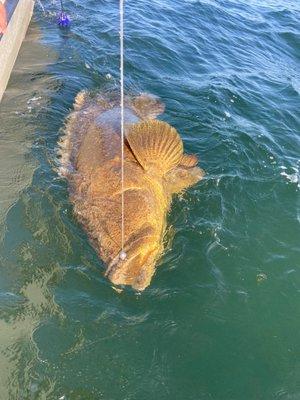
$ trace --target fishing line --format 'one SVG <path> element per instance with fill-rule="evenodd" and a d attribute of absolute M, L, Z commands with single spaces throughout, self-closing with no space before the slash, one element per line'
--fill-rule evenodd
<path fill-rule="evenodd" d="M 120 22 L 120 99 L 121 121 L 121 251 L 119 256 L 121 260 L 125 260 L 126 256 L 124 249 L 124 239 L 125 233 L 124 235 L 125 227 L 124 214 L 125 210 L 124 197 L 124 135 L 124 75 L 124 0 L 120 0 L 119 6 Z"/>
<path fill-rule="evenodd" d="M 45 17 L 46 13 L 45 8 L 44 7 L 41 1 L 42 0 L 38 0 L 38 2 L 41 8 L 44 15 Z"/>
<path fill-rule="evenodd" d="M 70 17 L 66 12 L 63 4 L 63 0 L 61 0 L 59 1 L 60 5 L 60 11 L 57 16 L 57 24 L 62 28 L 69 28 L 70 26 L 71 21 Z M 46 15 L 46 11 L 44 6 L 41 0 L 37 0 L 41 8 L 44 15 L 45 17 Z"/>

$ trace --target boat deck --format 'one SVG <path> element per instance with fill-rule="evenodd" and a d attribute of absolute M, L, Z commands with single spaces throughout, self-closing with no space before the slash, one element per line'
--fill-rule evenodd
<path fill-rule="evenodd" d="M 10 77 L 10 75 L 17 57 L 20 48 L 24 38 L 33 13 L 34 0 L 6 0 L 5 5 L 8 25 L 4 34 L 0 34 L 0 102 L 3 95 Z"/>

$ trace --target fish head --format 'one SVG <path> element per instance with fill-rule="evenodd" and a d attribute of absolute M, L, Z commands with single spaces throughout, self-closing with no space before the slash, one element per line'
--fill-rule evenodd
<path fill-rule="evenodd" d="M 119 254 L 111 263 L 106 271 L 106 275 L 114 285 L 127 285 L 138 291 L 143 291 L 150 283 L 155 271 L 156 263 L 162 252 L 163 248 L 161 239 L 152 235 L 138 235 L 138 239 L 135 234 L 133 237 L 128 240 L 125 246 L 123 256 Z"/>

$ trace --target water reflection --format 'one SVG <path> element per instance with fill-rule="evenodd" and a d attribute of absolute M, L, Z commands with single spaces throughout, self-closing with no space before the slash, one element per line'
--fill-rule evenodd
<path fill-rule="evenodd" d="M 42 269 L 35 273 L 35 277 L 30 281 L 25 283 L 18 292 L 18 294 L 11 292 L 1 293 L 0 348 L 0 389 L 3 399 L 16 399 L 25 394 L 24 390 L 34 391 L 35 386 L 31 372 L 37 361 L 42 362 L 39 358 L 38 350 L 32 338 L 34 331 L 41 323 L 45 316 L 58 315 L 62 318 L 63 317 L 48 287 L 49 282 L 52 280 L 57 270 L 54 266 L 47 272 Z"/>
<path fill-rule="evenodd" d="M 48 285 L 58 271 L 58 265 L 48 265 L 44 268 L 36 268 L 28 269 L 25 275 L 19 267 L 18 258 L 15 254 L 14 241 L 18 241 L 23 250 L 22 255 L 26 265 L 30 265 L 30 250 L 21 237 L 16 236 L 14 223 L 9 230 L 9 220 L 17 218 L 14 211 L 8 213 L 12 205 L 18 201 L 20 194 L 31 182 L 36 164 L 31 155 L 31 148 L 35 139 L 35 135 L 40 127 L 40 116 L 44 111 L 48 104 L 53 85 L 53 78 L 45 72 L 48 65 L 56 61 L 57 57 L 53 51 L 41 44 L 40 39 L 41 35 L 38 27 L 32 24 L 22 47 L 6 92 L 0 106 L 0 237 L 1 241 L 0 254 L 0 337 L 0 397 L 4 399 L 14 399 L 27 397 L 25 391 L 33 393 L 35 389 L 30 372 L 39 357 L 37 348 L 32 338 L 35 330 L 41 323 L 45 315 L 56 315 L 62 318 L 61 313 L 55 302 Z M 51 384 L 47 384 L 48 388 L 43 390 L 49 391 Z"/>
<path fill-rule="evenodd" d="M 3 233 L 3 225 L 6 213 L 10 207 L 17 199 L 19 194 L 31 181 L 35 166 L 35 162 L 30 155 L 30 150 L 34 139 L 34 135 L 38 127 L 38 121 L 37 117 L 45 110 L 49 101 L 49 96 L 52 89 L 52 77 L 44 73 L 47 66 L 55 61 L 57 57 L 55 53 L 40 43 L 41 32 L 37 26 L 31 26 L 24 42 L 22 46 L 12 75 L 6 92 L 0 105 L 0 189 L 0 238 Z"/>

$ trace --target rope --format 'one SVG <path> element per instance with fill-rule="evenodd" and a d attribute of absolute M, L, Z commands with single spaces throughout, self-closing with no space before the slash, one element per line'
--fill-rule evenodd
<path fill-rule="evenodd" d="M 121 248 L 120 259 L 123 260 L 126 258 L 126 254 L 124 250 L 124 235 L 125 237 L 124 230 L 125 232 L 124 219 L 125 208 L 124 199 L 124 135 L 124 75 L 124 0 L 120 0 L 120 93 L 121 123 Z"/>

